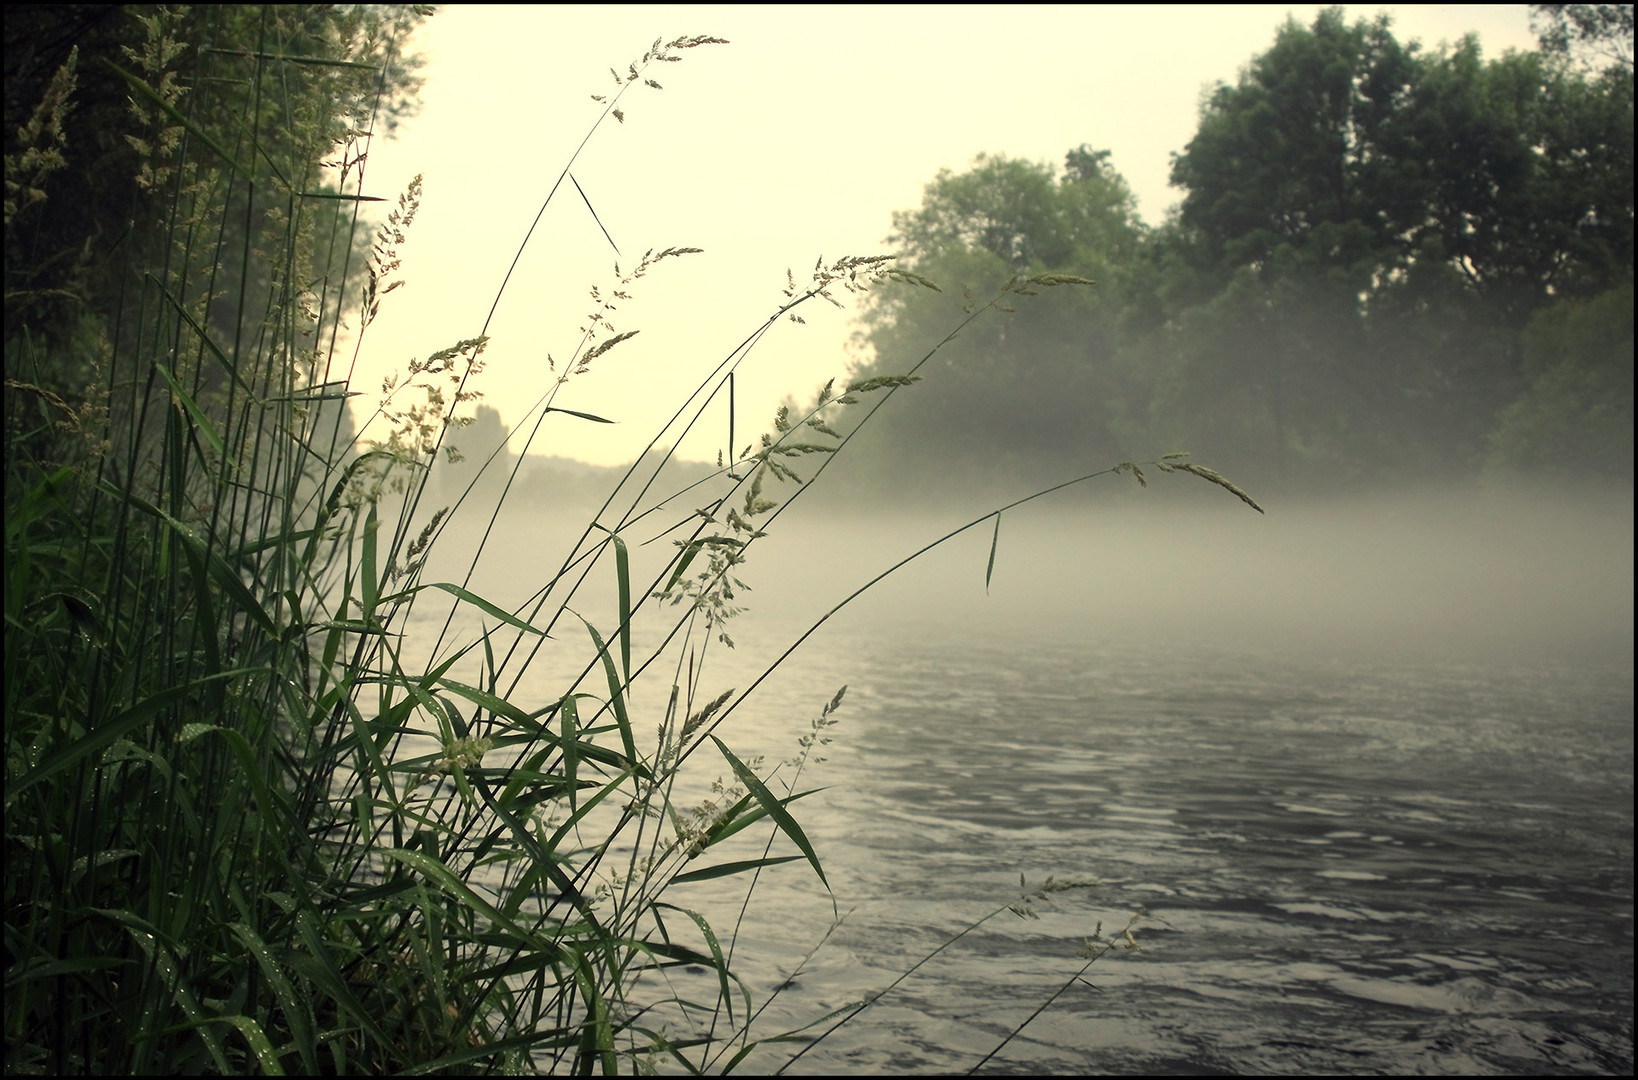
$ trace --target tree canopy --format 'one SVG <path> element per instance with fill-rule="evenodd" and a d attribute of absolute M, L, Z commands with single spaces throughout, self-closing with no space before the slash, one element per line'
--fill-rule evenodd
<path fill-rule="evenodd" d="M 309 385 L 325 380 L 329 350 L 313 328 L 334 322 L 344 281 L 362 279 L 371 253 L 370 229 L 355 227 L 357 181 L 366 134 L 376 122 L 387 128 L 416 109 L 420 60 L 400 49 L 410 27 L 429 10 L 419 6 L 151 6 L 23 4 L 9 6 L 5 23 L 5 331 L 8 385 L 27 387 L 32 400 L 94 411 L 146 373 L 129 371 L 139 323 L 151 324 L 165 304 L 184 309 L 225 356 L 281 354 Z M 226 380 L 222 365 L 196 362 L 188 374 L 194 393 L 206 396 Z M 286 333 L 309 339 L 290 347 L 268 344 Z M 200 352 L 197 334 L 178 353 Z"/>
<path fill-rule="evenodd" d="M 883 484 L 900 472 L 943 475 L 925 482 L 971 487 L 977 482 L 998 481 L 1045 460 L 1115 454 L 1121 440 L 1110 425 L 1125 389 L 1116 347 L 1122 300 L 1140 263 L 1145 233 L 1130 188 L 1109 163 L 1108 153 L 1083 146 L 1067 154 L 1064 168 L 983 154 L 965 174 L 944 170 L 928 186 L 919 210 L 895 213 L 892 242 L 905 252 L 917 273 L 951 286 L 939 293 L 874 293 L 866 306 L 858 341 L 875 359 L 862 367 L 860 377 L 905 372 L 976 305 L 1017 274 L 1069 269 L 1101 283 L 1034 311 L 1030 319 L 977 320 L 933 359 L 925 382 L 896 401 L 893 420 L 864 434 L 867 469 Z"/>
<path fill-rule="evenodd" d="M 1146 229 L 1107 153 L 1079 147 L 1062 168 L 981 155 L 967 173 L 940 172 L 918 210 L 895 214 L 892 240 L 917 273 L 983 297 L 1011 274 L 1063 271 L 1099 282 L 1068 304 L 1060 294 L 1022 320 L 970 325 L 882 432 L 861 439 L 879 476 L 922 458 L 998 476 L 1063 462 L 1065 469 L 1188 447 L 1268 490 L 1331 488 L 1437 474 L 1469 477 L 1486 467 L 1562 467 L 1567 446 L 1587 472 L 1631 471 L 1630 431 L 1587 416 L 1631 416 L 1630 331 L 1624 384 L 1617 377 L 1620 331 L 1598 332 L 1599 348 L 1583 347 L 1588 319 L 1608 328 L 1611 295 L 1630 295 L 1633 259 L 1631 6 L 1614 9 L 1544 8 L 1543 48 L 1486 59 L 1473 36 L 1433 51 L 1395 37 L 1388 16 L 1349 23 L 1340 9 L 1325 9 L 1307 27 L 1289 19 L 1232 85 L 1220 84 L 1205 98 L 1194 138 L 1172 158 L 1172 181 L 1183 197 L 1165 225 Z M 860 378 L 909 369 L 961 313 L 953 291 L 874 302 L 862 318 Z M 1616 58 L 1602 67 L 1585 61 L 1590 46 Z M 1587 399 L 1625 393 L 1625 405 Z"/>

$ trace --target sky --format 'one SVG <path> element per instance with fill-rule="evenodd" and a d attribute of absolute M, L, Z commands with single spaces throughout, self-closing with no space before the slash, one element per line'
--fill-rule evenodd
<path fill-rule="evenodd" d="M 1170 157 L 1193 137 L 1201 96 L 1269 47 L 1287 15 L 1309 25 L 1319 5 L 1125 6 L 457 6 L 442 7 L 416 35 L 426 61 L 421 113 L 369 147 L 364 193 L 395 200 L 417 173 L 424 177 L 420 209 L 401 250 L 404 285 L 385 298 L 356 355 L 354 409 L 361 424 L 377 406 L 385 376 L 488 327 L 486 367 L 473 385 L 513 430 L 512 451 L 521 452 L 534 409 L 578 346 L 596 285 L 604 299 L 648 250 L 695 246 L 704 252 L 656 263 L 608 316 L 615 332 L 639 331 L 564 384 L 554 405 L 615 421 L 600 425 L 563 413 L 549 415 L 528 451 L 609 465 L 631 462 L 727 356 L 780 306 L 788 269 L 803 284 L 819 258 L 888 253 L 892 211 L 914 209 L 939 169 L 965 170 L 979 152 L 1061 164 L 1065 152 L 1084 143 L 1105 150 L 1136 193 L 1143 220 L 1158 224 L 1182 194 L 1167 185 Z M 818 302 L 803 308 L 804 326 L 782 321 L 741 364 L 735 381 L 736 444 L 765 429 L 783 397 L 804 399 L 856 357 L 853 314 Z M 1347 6 L 1349 20 L 1389 13 L 1398 38 L 1431 47 L 1476 31 L 1487 56 L 1535 46 L 1526 5 Z M 625 72 L 655 41 L 704 34 L 727 39 L 646 71 L 663 89 L 634 85 L 622 100 L 623 124 L 609 117 L 579 149 L 604 107 L 590 98 L 617 90 L 610 68 Z M 728 440 L 727 401 L 719 396 L 678 456 L 711 461 Z M 573 157 L 572 176 L 551 198 L 490 319 L 500 285 L 559 173 Z"/>

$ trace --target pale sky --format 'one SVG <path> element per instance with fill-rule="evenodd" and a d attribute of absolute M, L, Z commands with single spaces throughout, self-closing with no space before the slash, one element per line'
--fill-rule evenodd
<path fill-rule="evenodd" d="M 647 72 L 664 90 L 637 85 L 623 98 L 624 123 L 604 122 L 571 170 L 631 269 L 649 248 L 698 247 L 705 253 L 664 261 L 635 285 L 612 319 L 616 331 L 641 331 L 566 384 L 555 404 L 616 420 L 614 426 L 551 415 L 530 451 L 613 465 L 631 461 L 709 372 L 781 303 L 787 267 L 804 283 L 818 258 L 886 253 L 892 211 L 919 207 L 924 187 L 943 166 L 961 172 L 980 151 L 1060 164 L 1066 151 L 1083 143 L 1106 149 L 1137 195 L 1144 220 L 1158 224 L 1181 194 L 1168 186 L 1169 156 L 1192 138 L 1202 93 L 1270 46 L 1287 13 L 1309 25 L 1318 5 L 1126 6 L 539 6 L 442 7 L 419 34 L 427 62 L 422 114 L 370 148 L 364 191 L 394 200 L 417 172 L 425 177 L 420 211 L 403 250 L 405 286 L 388 296 L 367 335 L 354 380 L 360 419 L 375 407 L 384 374 L 480 331 L 503 277 L 543 199 L 602 108 L 589 97 L 616 90 L 609 68 L 625 71 L 656 39 L 708 33 L 731 43 L 694 49 Z M 572 185 L 564 183 L 543 218 L 491 324 L 487 368 L 475 386 L 515 431 L 552 381 L 546 358 L 572 356 L 591 304 L 589 288 L 613 286 L 615 254 Z M 848 367 L 852 315 L 819 302 L 804 309 L 807 325 L 780 324 L 738 370 L 736 442 L 742 446 L 764 429 L 783 395 L 803 397 Z M 1388 11 L 1400 41 L 1418 37 L 1429 47 L 1476 30 L 1487 56 L 1534 47 L 1526 5 L 1349 6 L 1349 20 Z M 726 441 L 726 404 L 718 401 L 681 456 L 709 461 Z"/>

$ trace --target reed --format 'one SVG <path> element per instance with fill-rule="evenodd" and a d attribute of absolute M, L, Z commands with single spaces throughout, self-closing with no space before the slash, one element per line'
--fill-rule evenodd
<path fill-rule="evenodd" d="M 880 255 L 820 262 L 702 383 L 526 604 L 504 609 L 460 582 L 425 580 L 426 556 L 477 501 L 435 507 L 429 466 L 458 443 L 463 407 L 480 395 L 487 324 L 380 387 L 377 409 L 391 434 L 361 444 L 342 405 L 360 393 L 344 370 L 342 321 L 386 318 L 421 193 L 413 184 L 372 232 L 362 220 L 362 167 L 408 21 L 337 9 L 263 9 L 188 18 L 165 10 L 143 18 L 144 44 L 107 66 L 130 92 L 138 171 L 133 234 L 118 250 L 120 295 L 84 303 L 55 329 L 7 294 L 5 1070 L 19 1073 L 624 1071 L 660 1060 L 690 1071 L 733 1068 L 755 1048 L 758 1008 L 732 970 L 736 933 L 671 900 L 674 885 L 734 878 L 752 895 L 762 869 L 797 861 L 826 883 L 825 866 L 797 820 L 803 780 L 844 699 L 838 690 L 777 770 L 740 757 L 716 732 L 756 688 L 711 694 L 704 676 L 735 615 L 747 553 L 848 442 L 829 421 L 839 409 L 874 411 L 917 373 L 827 391 L 806 417 L 783 413 L 703 490 L 658 496 L 659 465 L 776 322 L 841 291 L 926 282 Z M 557 403 L 560 392 L 628 339 L 601 308 L 530 414 L 600 420 Z M 617 79 L 587 137 L 656 83 L 650 71 L 720 39 L 658 40 Z M 6 165 L 28 196 L 7 205 L 9 250 L 50 195 L 50 153 Z M 546 648 L 580 651 L 579 673 L 546 703 L 525 700 L 519 680 Z M 451 604 L 429 657 L 406 648 L 404 628 L 439 597 Z M 49 151 L 73 74 L 65 67 L 31 136 Z M 1012 281 L 970 320 L 1041 289 L 1080 282 L 1046 275 Z M 640 536 L 674 545 L 657 574 L 638 577 L 628 544 Z M 612 574 L 612 617 L 601 626 L 582 616 L 595 572 Z M 652 251 L 620 275 L 614 293 L 695 248 Z M 714 996 L 695 1002 L 672 977 L 684 966 L 709 972 Z M 1191 472 L 1248 499 L 1215 473 L 1166 459 L 1157 469 Z"/>

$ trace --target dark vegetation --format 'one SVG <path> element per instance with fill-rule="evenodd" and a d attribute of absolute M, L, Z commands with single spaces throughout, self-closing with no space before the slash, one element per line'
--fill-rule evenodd
<path fill-rule="evenodd" d="M 922 491 L 1075 471 L 1077 465 L 1190 444 L 1262 492 L 1335 492 L 1434 479 L 1461 482 L 1514 472 L 1631 480 L 1633 461 L 1633 87 L 1631 6 L 1537 8 L 1540 50 L 1485 59 L 1473 37 L 1436 50 L 1397 40 L 1386 18 L 1349 23 L 1338 8 L 1322 12 L 1308 28 L 1288 20 L 1270 48 L 1205 100 L 1196 136 L 1172 160 L 1181 205 L 1158 227 L 1140 222 L 1131 192 L 1103 150 L 1072 149 L 1062 168 L 982 154 L 965 173 L 941 172 L 916 210 L 896 213 L 890 242 L 916 272 L 982 296 L 1012 275 L 1051 272 L 1089 276 L 1099 284 L 1013 320 L 995 319 L 952 342 L 891 423 L 861 436 L 852 466 L 886 491 L 905 470 L 930 479 Z M 904 372 L 969 300 L 950 290 L 874 294 L 863 319 L 857 377 Z"/>

